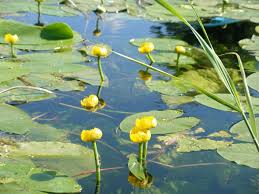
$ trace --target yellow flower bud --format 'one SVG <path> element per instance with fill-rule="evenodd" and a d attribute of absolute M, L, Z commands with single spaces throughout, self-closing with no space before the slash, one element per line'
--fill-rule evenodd
<path fill-rule="evenodd" d="M 90 130 L 83 130 L 81 133 L 81 140 L 85 142 L 92 142 L 98 140 L 102 138 L 102 131 L 98 128 L 94 128 Z"/>
<path fill-rule="evenodd" d="M 179 46 L 179 45 L 175 47 L 175 52 L 179 54 L 184 54 L 186 51 L 185 47 L 181 46 Z"/>
<path fill-rule="evenodd" d="M 152 52 L 154 49 L 155 48 L 153 43 L 151 42 L 145 42 L 143 43 L 142 43 L 138 49 L 139 52 L 143 54 L 147 54 Z"/>
<path fill-rule="evenodd" d="M 152 79 L 152 74 L 143 70 L 141 70 L 137 73 L 139 74 L 139 78 L 140 78 L 144 81 L 151 81 Z"/>
<path fill-rule="evenodd" d="M 259 34 L 259 25 L 255 27 L 255 32 Z"/>
<path fill-rule="evenodd" d="M 5 42 L 10 43 L 8 44 L 13 44 L 17 42 L 18 40 L 19 42 L 19 37 L 15 34 L 16 35 L 9 34 L 5 34 L 4 38 Z"/>
<path fill-rule="evenodd" d="M 135 127 L 130 131 L 130 138 L 132 142 L 137 143 L 141 143 L 149 141 L 151 138 L 151 134 L 150 130 L 141 130 Z"/>
<path fill-rule="evenodd" d="M 155 128 L 157 125 L 157 121 L 155 117 L 151 116 L 147 116 L 140 118 L 136 119 L 136 123 L 135 124 L 136 128 L 140 129 L 141 130 L 148 130 L 152 128 Z"/>
<path fill-rule="evenodd" d="M 81 101 L 81 106 L 82 106 L 86 108 L 93 108 L 97 106 L 99 102 L 99 100 L 97 96 L 93 94 L 87 97 L 82 100 Z"/>
<path fill-rule="evenodd" d="M 102 32 L 100 31 L 102 30 L 96 29 L 93 31 L 93 35 L 97 37 L 101 36 Z"/>
<path fill-rule="evenodd" d="M 92 49 L 92 55 L 96 56 L 97 57 L 107 57 L 108 55 L 108 51 L 106 47 L 102 46 L 93 46 Z"/>

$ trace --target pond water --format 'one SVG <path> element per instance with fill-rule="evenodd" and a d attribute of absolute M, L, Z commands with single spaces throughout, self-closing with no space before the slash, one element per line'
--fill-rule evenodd
<path fill-rule="evenodd" d="M 129 142 L 128 133 L 121 132 L 119 125 L 123 119 L 132 114 L 154 110 L 169 110 L 168 105 L 164 103 L 159 92 L 149 90 L 144 81 L 139 78 L 138 71 L 145 68 L 139 65 L 114 54 L 103 60 L 103 69 L 109 80 L 109 86 L 101 88 L 101 96 L 107 104 L 105 108 L 96 112 L 89 112 L 71 107 L 80 107 L 80 102 L 82 98 L 98 91 L 98 86 L 87 85 L 84 91 L 78 92 L 57 92 L 57 97 L 52 99 L 15 105 L 33 117 L 41 114 L 45 114 L 36 121 L 69 131 L 69 140 L 76 144 L 91 147 L 91 145 L 82 142 L 80 138 L 81 129 L 89 129 L 95 127 L 101 128 L 104 136 L 98 146 L 102 161 L 102 168 L 115 168 L 102 172 L 102 178 L 100 193 L 109 194 L 149 193 L 160 194 L 171 193 L 184 194 L 219 194 L 251 194 L 258 193 L 259 177 L 258 170 L 249 167 L 238 165 L 222 158 L 215 150 L 184 153 L 176 153 L 174 145 L 166 147 L 163 153 L 156 153 L 152 147 L 157 143 L 156 139 L 157 135 L 153 135 L 149 145 L 150 149 L 148 171 L 153 176 L 153 183 L 149 188 L 143 189 L 132 186 L 128 181 L 129 171 L 127 165 L 127 155 L 133 152 L 137 153 L 137 146 Z M 53 22 L 65 22 L 91 42 L 101 42 L 111 46 L 113 50 L 147 62 L 147 59 L 139 54 L 136 48 L 129 44 L 129 40 L 135 38 L 158 37 L 180 37 L 192 45 L 198 45 L 193 35 L 181 25 L 177 24 L 153 22 L 130 16 L 123 13 L 105 15 L 100 22 L 101 36 L 96 38 L 93 34 L 96 26 L 97 17 L 93 13 L 88 15 L 87 19 L 81 16 L 71 17 L 58 17 L 43 15 L 42 19 L 46 25 Z M 206 130 L 198 137 L 205 137 L 209 134 L 222 130 L 228 131 L 231 126 L 242 119 L 240 115 L 236 113 L 217 110 L 200 104 L 195 101 L 187 104 L 173 106 L 169 108 L 184 110 L 184 116 L 200 118 L 200 123 L 191 130 L 202 128 Z M 254 69 L 258 69 L 255 59 L 245 51 L 241 50 L 236 42 L 242 39 L 251 37 L 255 25 L 248 22 L 230 24 L 223 29 L 220 27 L 208 29 L 209 34 L 219 53 L 223 50 L 234 50 L 240 52 L 245 64 L 251 62 Z M 83 189 L 81 193 L 96 193 L 95 173 L 78 180 Z M 6 18 L 30 24 L 35 24 L 36 14 L 30 13 L 21 16 L 11 16 Z M 167 80 L 161 75 L 152 71 L 153 80 Z M 175 69 L 164 66 L 156 66 L 167 72 L 174 73 Z M 233 67 L 237 64 L 230 56 L 228 65 Z M 85 64 L 96 68 L 96 61 L 93 60 Z M 258 96 L 257 91 L 252 91 L 253 95 Z M 239 29 L 248 29 L 243 32 Z M 76 164 L 70 163 L 71 167 Z"/>

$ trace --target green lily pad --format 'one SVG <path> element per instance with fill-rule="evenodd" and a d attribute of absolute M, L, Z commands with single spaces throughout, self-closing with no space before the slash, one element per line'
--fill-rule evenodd
<path fill-rule="evenodd" d="M 242 141 L 249 142 L 253 142 L 251 135 L 244 121 L 241 121 L 235 124 L 231 127 L 230 132 L 236 135 L 234 138 L 235 139 Z M 259 119 L 257 116 L 256 121 L 256 126 L 259 126 Z"/>
<path fill-rule="evenodd" d="M 193 97 L 189 96 L 175 96 L 161 95 L 162 99 L 165 104 L 171 108 L 172 107 L 178 106 L 179 105 L 188 103 L 193 102 Z"/>
<path fill-rule="evenodd" d="M 258 91 L 259 91 L 259 85 L 258 87 L 259 77 L 259 73 L 258 72 L 253 74 L 249 76 L 248 75 L 247 82 L 249 86 L 250 87 L 255 90 Z"/>
<path fill-rule="evenodd" d="M 227 160 L 232 161 L 240 165 L 243 165 L 248 166 L 254 168 L 259 168 L 259 155 L 257 150 L 254 144 L 246 143 L 241 143 L 239 144 L 233 144 L 230 146 L 225 148 L 221 148 L 217 150 L 218 154 L 220 155 Z"/>
<path fill-rule="evenodd" d="M 0 117 L 1 115 L 0 126 L 1 126 L 0 130 L 5 132 L 23 135 L 27 135 L 29 139 L 45 141 L 48 140 L 59 140 L 63 139 L 67 136 L 67 132 L 51 127 L 47 125 L 40 124 L 34 121 L 32 121 L 31 117 L 23 111 L 13 106 L 5 104 L 0 104 Z"/>
<path fill-rule="evenodd" d="M 194 100 L 199 103 L 206 106 L 216 109 L 224 111 L 235 111 L 229 108 L 224 105 L 223 105 L 212 99 L 203 94 L 202 94 L 200 95 L 195 96 Z M 230 94 L 215 94 L 219 97 L 227 101 L 233 105 L 235 105 L 235 102 Z M 254 109 L 254 111 L 256 114 L 259 113 L 259 98 L 251 97 L 252 102 Z M 241 101 L 244 102 L 246 100 L 244 96 L 241 96 Z"/>
<path fill-rule="evenodd" d="M 129 156 L 128 167 L 129 171 L 136 177 L 140 180 L 144 180 L 145 179 L 145 175 L 143 167 L 142 167 L 138 161 L 137 156 L 134 154 L 130 154 Z"/>
<path fill-rule="evenodd" d="M 9 180 L 1 185 L 0 192 L 15 193 L 23 192 L 34 193 L 46 192 L 57 193 L 77 193 L 81 191 L 81 186 L 74 180 L 61 173 L 56 172 L 48 169 L 38 168 L 31 164 L 25 163 L 18 163 L 11 161 L 2 163 L 0 167 L 1 172 L 0 175 L 1 180 Z"/>
<path fill-rule="evenodd" d="M 196 151 L 213 150 L 230 146 L 233 143 L 231 142 L 217 140 L 214 140 L 206 138 L 197 139 L 193 137 L 184 136 L 186 137 L 179 139 L 178 138 L 177 152 L 192 152 Z"/>
<path fill-rule="evenodd" d="M 16 0 L 11 1 L 6 0 L 2 0 L 1 3 L 0 8 L 0 12 L 4 15 L 16 15 L 21 14 L 27 12 L 31 12 L 38 13 L 37 2 L 29 0 L 25 0 L 21 2 L 22 1 Z M 41 12 L 43 14 L 58 16 L 73 16 L 78 14 L 78 12 L 72 9 L 65 6 L 59 4 L 59 0 L 50 0 L 43 2 L 41 6 L 42 7 Z M 36 18 L 35 16 L 35 20 L 36 22 Z"/>
<path fill-rule="evenodd" d="M 102 5 L 106 10 L 107 12 L 112 13 L 116 13 L 124 11 L 126 11 L 126 2 L 123 0 L 109 1 L 111 0 L 103 0 L 104 4 Z M 98 6 L 101 3 L 100 0 L 90 0 L 86 1 L 82 0 L 73 0 L 73 1 L 80 11 L 84 12 L 95 11 Z"/>
<path fill-rule="evenodd" d="M 177 57 L 177 53 L 175 53 L 175 47 L 180 45 L 185 47 L 187 51 L 188 50 L 191 50 L 192 47 L 182 40 L 169 38 L 143 38 L 141 39 L 131 39 L 130 42 L 133 45 L 138 47 L 144 42 L 152 42 L 155 47 L 155 51 L 151 53 L 153 57 L 156 62 L 157 63 L 163 65 L 171 66 L 175 66 L 176 64 Z M 189 68 L 188 65 L 192 65 L 196 63 L 196 61 L 190 56 L 192 55 L 186 56 L 188 55 L 181 55 L 179 62 L 179 63 L 182 67 Z"/>
<path fill-rule="evenodd" d="M 73 32 L 71 28 L 67 24 L 63 23 L 54 23 L 47 26 L 41 27 L 37 26 L 33 26 L 18 22 L 11 20 L 6 20 L 0 19 L 0 44 L 6 44 L 4 41 L 4 35 L 8 33 L 13 34 L 17 34 L 19 37 L 19 41 L 15 45 L 15 47 L 20 49 L 39 50 L 51 50 L 59 48 L 71 48 L 73 44 L 80 42 L 82 39 L 79 34 Z"/>
<path fill-rule="evenodd" d="M 157 127 L 151 130 L 152 134 L 162 134 L 173 133 L 190 129 L 199 123 L 200 120 L 194 117 L 183 117 L 179 118 L 183 113 L 179 111 L 173 110 L 167 110 L 163 111 L 154 111 L 139 113 L 130 116 L 125 118 L 120 124 L 120 129 L 124 132 L 130 133 L 128 132 L 134 127 L 136 118 L 139 118 L 145 116 L 154 116 L 157 120 L 158 124 Z"/>
<path fill-rule="evenodd" d="M 17 86 L 29 86 L 45 88 L 49 90 L 70 91 L 80 91 L 84 90 L 87 83 L 93 85 L 99 85 L 101 80 L 100 79 L 99 72 L 97 68 L 90 67 L 82 64 L 84 62 L 84 58 L 77 52 L 65 51 L 67 52 L 41 53 L 37 53 L 21 55 L 16 59 L 3 59 L 3 68 L 7 68 L 6 73 L 0 80 L 0 89 L 2 90 Z M 0 94 L 0 102 L 18 102 L 23 103 L 48 99 L 56 96 L 53 94 L 48 94 L 44 92 L 19 88 L 2 94 Z M 105 74 L 105 79 L 104 86 L 108 86 L 108 79 Z M 17 73 L 13 69 L 17 69 Z"/>
<path fill-rule="evenodd" d="M 239 45 L 243 48 L 242 49 L 249 51 L 250 54 L 251 52 L 251 55 L 255 56 L 258 62 L 259 60 L 259 48 L 258 50 L 259 44 L 259 36 L 255 35 L 253 35 L 251 39 L 244 39 L 239 41 Z"/>
<path fill-rule="evenodd" d="M 29 68 L 23 67 L 21 65 L 10 63 L 12 62 L 2 62 L 0 66 L 0 70 L 2 74 L 2 76 L 0 78 L 0 83 L 3 82 L 15 79 L 18 77 L 30 73 Z"/>
<path fill-rule="evenodd" d="M 91 170 L 95 169 L 94 155 L 92 150 L 77 144 L 56 142 L 49 142 L 45 141 L 43 142 L 25 142 L 17 143 L 17 146 L 6 146 L 7 151 L 9 152 L 5 155 L 12 158 L 26 158 L 30 159 L 38 166 L 61 172 L 66 175 L 70 176 L 74 176 L 79 174 L 84 171 Z M 87 174 L 83 176 L 87 176 L 91 174 Z M 73 166 L 70 165 L 73 164 Z"/>
<path fill-rule="evenodd" d="M 179 152 L 185 153 L 186 152 L 193 152 L 209 150 L 214 150 L 219 148 L 231 146 L 232 142 L 223 140 L 215 140 L 207 138 L 198 138 L 192 135 L 186 134 L 181 134 L 177 133 L 179 134 L 171 134 L 164 136 L 157 137 L 159 141 L 163 142 L 164 145 L 169 145 L 177 143 L 176 144 L 176 151 Z"/>
<path fill-rule="evenodd" d="M 250 20 L 254 22 L 258 22 L 258 2 L 255 0 L 250 1 L 238 0 L 232 3 L 232 2 L 226 4 L 223 11 L 223 5 L 221 0 L 212 0 L 208 2 L 205 2 L 201 0 L 192 0 L 193 5 L 198 14 L 203 18 L 216 17 L 216 16 L 236 19 L 239 20 Z M 134 0 L 127 1 L 128 10 L 128 14 L 141 17 L 148 19 L 157 21 L 172 22 L 178 22 L 179 20 L 177 17 L 171 14 L 160 5 L 153 0 L 149 0 L 148 2 L 142 4 L 142 8 L 139 7 Z M 178 0 L 167 0 L 168 3 L 174 6 L 174 8 L 184 16 L 188 21 L 192 21 L 196 20 L 195 14 L 189 2 Z"/>

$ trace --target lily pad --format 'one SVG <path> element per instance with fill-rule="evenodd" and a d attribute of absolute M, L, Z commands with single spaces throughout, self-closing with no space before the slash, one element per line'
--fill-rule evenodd
<path fill-rule="evenodd" d="M 12 0 L 11 2 L 7 0 L 2 0 L 0 6 L 0 12 L 4 15 L 16 15 L 21 14 L 27 12 L 31 12 L 38 13 L 37 4 L 38 3 L 30 0 L 25 0 L 21 2 L 20 0 Z M 42 3 L 42 8 L 41 13 L 44 14 L 58 16 L 73 16 L 79 13 L 76 11 L 63 5 L 59 4 L 59 0 L 49 0 Z"/>
<path fill-rule="evenodd" d="M 259 91 L 259 84 L 258 86 L 259 78 L 259 73 L 258 72 L 253 74 L 249 76 L 248 75 L 247 81 L 248 85 L 253 89 L 257 91 Z"/>
<path fill-rule="evenodd" d="M 47 26 L 41 27 L 37 26 L 33 26 L 11 20 L 6 20 L 0 19 L 0 44 L 6 44 L 4 41 L 4 35 L 8 33 L 13 34 L 17 34 L 19 37 L 19 41 L 15 45 L 16 48 L 34 50 L 52 50 L 56 48 L 71 48 L 73 44 L 80 42 L 82 39 L 78 33 L 73 32 L 71 28 L 67 24 L 63 23 L 54 23 Z"/>
<path fill-rule="evenodd" d="M 93 151 L 87 148 L 80 145 L 70 143 L 54 142 L 49 142 L 45 141 L 43 142 L 25 142 L 17 143 L 17 146 L 6 146 L 6 150 L 8 150 L 7 156 L 13 158 L 27 158 L 32 160 L 36 165 L 53 170 L 57 171 L 69 176 L 73 176 L 77 175 L 86 170 L 91 170 L 95 169 L 95 165 Z M 91 175 L 89 174 L 83 175 L 85 176 Z M 73 166 L 70 166 L 72 162 Z"/>
<path fill-rule="evenodd" d="M 176 144 L 176 151 L 185 153 L 186 152 L 193 152 L 209 150 L 214 150 L 219 148 L 231 146 L 232 142 L 223 140 L 215 140 L 208 138 L 198 138 L 192 135 L 186 134 L 181 134 L 177 133 L 179 134 L 171 134 L 164 136 L 158 137 L 158 140 L 163 142 L 164 145 L 167 145 Z"/>
<path fill-rule="evenodd" d="M 153 57 L 156 62 L 157 63 L 163 65 L 171 66 L 175 66 L 176 64 L 177 57 L 177 53 L 175 53 L 175 47 L 178 45 L 184 46 L 187 50 L 191 50 L 192 47 L 182 40 L 169 38 L 143 38 L 141 39 L 131 39 L 130 42 L 132 45 L 140 47 L 139 46 L 144 42 L 151 42 L 155 45 L 155 50 L 152 54 Z M 181 55 L 179 64 L 183 67 L 187 68 L 191 68 L 186 65 L 192 65 L 196 63 L 196 61 L 190 56 L 192 55 Z"/>
<path fill-rule="evenodd" d="M 43 140 L 41 141 L 52 140 L 65 139 L 66 135 L 67 135 L 65 131 L 64 130 L 62 131 L 47 125 L 40 124 L 34 121 L 32 121 L 31 117 L 26 113 L 23 111 L 13 106 L 5 104 L 0 104 L 0 118 L 1 116 L 0 125 L 1 126 L 0 130 L 5 132 L 17 134 L 24 135 L 26 134 L 28 138 L 36 140 Z"/>
<path fill-rule="evenodd" d="M 214 140 L 206 138 L 197 139 L 193 137 L 184 136 L 186 137 L 179 139 L 178 138 L 177 152 L 192 152 L 196 151 L 213 150 L 218 149 L 223 147 L 224 148 L 229 146 L 233 143 L 231 142 L 216 140 Z"/>
<path fill-rule="evenodd" d="M 126 11 L 126 2 L 123 0 L 115 0 L 117 1 L 111 0 L 105 0 L 102 2 L 104 2 L 103 6 L 106 10 L 107 12 L 112 13 L 116 13 Z M 74 3 L 80 11 L 86 13 L 84 12 L 95 11 L 98 6 L 99 4 L 100 6 L 100 0 L 90 0 L 86 1 L 82 0 L 73 0 Z"/>
<path fill-rule="evenodd" d="M 152 129 L 152 134 L 164 134 L 173 133 L 190 129 L 199 123 L 200 120 L 194 117 L 183 117 L 179 118 L 183 113 L 179 111 L 173 110 L 167 110 L 163 111 L 154 111 L 139 113 L 130 116 L 125 118 L 120 124 L 120 129 L 124 132 L 130 133 L 128 132 L 134 127 L 136 118 L 142 117 L 145 116 L 154 116 L 157 120 L 158 124 L 156 128 Z"/>
<path fill-rule="evenodd" d="M 242 49 L 249 51 L 250 54 L 251 52 L 251 55 L 255 56 L 258 62 L 259 60 L 259 36 L 255 35 L 253 35 L 251 39 L 244 39 L 239 41 L 239 45 L 243 48 Z"/>
<path fill-rule="evenodd" d="M 232 144 L 231 146 L 224 148 L 218 149 L 217 151 L 219 155 L 220 155 L 227 160 L 232 161 L 240 165 L 243 165 L 248 166 L 254 168 L 259 168 L 259 155 L 257 150 L 254 144 L 246 143 L 241 143 L 239 144 Z"/>
<path fill-rule="evenodd" d="M 0 176 L 1 180 L 6 179 L 9 181 L 1 185 L 0 192 L 15 193 L 23 192 L 34 193 L 46 192 L 57 193 L 77 193 L 81 191 L 81 186 L 74 180 L 64 175 L 64 174 L 49 170 L 49 169 L 38 168 L 31 164 L 25 163 L 18 163 L 11 161 L 2 163 L 0 167 L 1 172 Z"/>
<path fill-rule="evenodd" d="M 230 132 L 236 135 L 234 138 L 235 139 L 242 141 L 249 142 L 253 142 L 251 135 L 244 121 L 241 121 L 235 124 L 231 127 Z M 256 121 L 256 126 L 259 126 L 259 119 L 257 116 Z"/>
<path fill-rule="evenodd" d="M 258 2 L 255 0 L 250 1 L 246 0 L 238 0 L 234 2 L 230 2 L 225 5 L 223 10 L 223 5 L 221 0 L 212 0 L 208 2 L 205 2 L 201 0 L 192 0 L 192 3 L 195 9 L 201 17 L 205 18 L 221 16 L 220 17 L 230 18 L 240 20 L 250 20 L 254 22 L 258 22 Z M 148 19 L 157 21 L 172 22 L 178 22 L 179 20 L 177 17 L 171 14 L 160 5 L 153 0 L 149 0 L 148 2 L 142 3 L 140 7 L 134 0 L 130 0 L 127 4 L 128 8 L 128 14 L 141 17 Z M 189 2 L 178 0 L 167 0 L 168 3 L 174 6 L 174 8 L 184 16 L 188 21 L 192 21 L 196 20 L 195 14 Z"/>
<path fill-rule="evenodd" d="M 235 111 L 229 108 L 224 105 L 223 105 L 212 99 L 203 94 L 202 94 L 200 95 L 195 96 L 194 100 L 199 103 L 206 106 L 216 109 L 224 111 Z M 234 100 L 230 94 L 215 94 L 219 97 L 227 101 L 233 105 L 235 105 L 235 101 Z M 259 113 L 259 98 L 251 97 L 252 102 L 254 109 L 254 111 L 256 114 Z M 245 102 L 245 97 L 243 96 L 241 96 L 241 101 Z"/>

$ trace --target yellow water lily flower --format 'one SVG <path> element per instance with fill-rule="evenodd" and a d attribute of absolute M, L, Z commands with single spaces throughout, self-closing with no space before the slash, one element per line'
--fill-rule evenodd
<path fill-rule="evenodd" d="M 10 34 L 5 34 L 4 38 L 5 42 L 9 43 L 10 44 L 15 44 L 18 40 L 19 42 L 19 38 L 15 33 L 14 35 Z"/>
<path fill-rule="evenodd" d="M 107 48 L 103 46 L 98 46 L 96 45 L 92 47 L 92 52 L 91 50 L 92 54 L 93 55 L 97 57 L 107 57 L 108 56 L 108 52 Z"/>
<path fill-rule="evenodd" d="M 152 128 L 155 128 L 157 125 L 157 121 L 155 117 L 153 116 L 145 116 L 141 118 L 137 118 L 135 124 L 136 128 L 140 129 L 141 130 L 148 130 Z"/>
<path fill-rule="evenodd" d="M 179 54 L 184 54 L 186 51 L 185 47 L 181 46 L 179 46 L 179 45 L 175 47 L 175 52 Z"/>
<path fill-rule="evenodd" d="M 152 79 L 152 74 L 146 71 L 142 70 L 141 69 L 138 73 L 140 79 L 142 79 L 144 81 L 151 81 Z"/>
<path fill-rule="evenodd" d="M 150 130 L 144 130 L 144 131 L 139 129 L 136 127 L 134 127 L 130 132 L 130 140 L 135 143 L 141 143 L 149 141 L 151 138 L 151 134 Z"/>
<path fill-rule="evenodd" d="M 153 43 L 151 42 L 145 42 L 143 43 L 142 43 L 138 49 L 139 52 L 143 54 L 147 54 L 152 52 L 154 49 L 155 48 Z"/>
<path fill-rule="evenodd" d="M 99 102 L 99 100 L 97 96 L 93 94 L 89 96 L 84 98 L 85 99 L 81 100 L 81 106 L 85 107 L 86 108 L 93 108 L 97 106 Z"/>
<path fill-rule="evenodd" d="M 81 133 L 81 140 L 85 142 L 93 142 L 102 138 L 102 134 L 103 135 L 101 130 L 98 128 L 94 128 L 90 130 L 83 130 Z"/>

